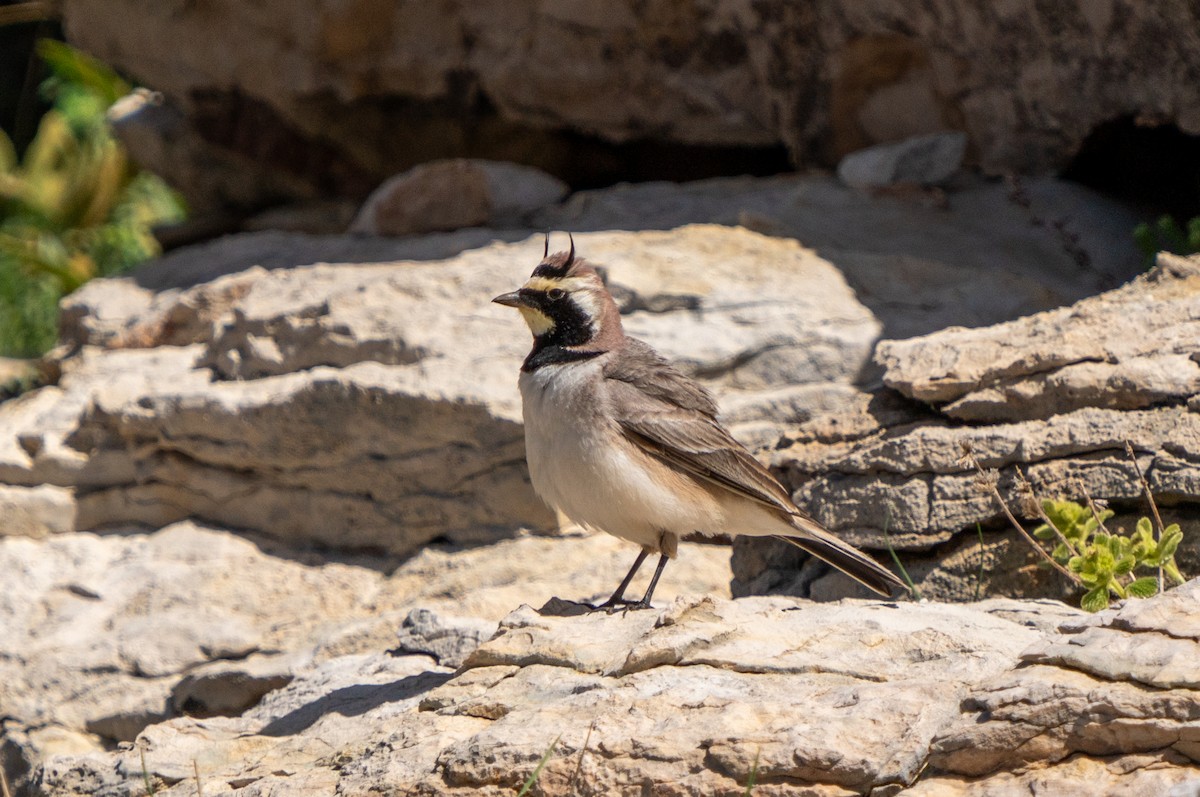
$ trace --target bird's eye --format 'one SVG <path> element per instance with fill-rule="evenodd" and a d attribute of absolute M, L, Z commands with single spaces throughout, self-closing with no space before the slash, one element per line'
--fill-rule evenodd
<path fill-rule="evenodd" d="M 562 299 L 566 296 L 566 291 L 559 288 L 551 288 L 547 293 L 547 297 L 553 301 L 558 301 Z"/>

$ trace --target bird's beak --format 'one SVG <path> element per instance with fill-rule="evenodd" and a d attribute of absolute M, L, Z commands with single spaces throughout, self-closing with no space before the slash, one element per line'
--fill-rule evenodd
<path fill-rule="evenodd" d="M 501 305 L 518 308 L 526 305 L 525 300 L 520 296 L 518 291 L 513 291 L 495 297 L 492 301 Z"/>

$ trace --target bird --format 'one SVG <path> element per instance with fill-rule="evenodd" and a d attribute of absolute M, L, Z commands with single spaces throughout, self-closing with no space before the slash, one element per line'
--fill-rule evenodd
<path fill-rule="evenodd" d="M 650 345 L 625 334 L 618 307 L 596 267 L 577 255 L 572 235 L 569 251 L 550 254 L 548 233 L 541 261 L 521 288 L 495 297 L 492 302 L 519 310 L 533 337 L 532 347 L 521 365 L 518 380 L 522 401 L 527 464 L 533 489 L 549 505 L 585 528 L 601 530 L 642 546 L 635 562 L 608 601 L 588 608 L 607 611 L 647 609 L 666 564 L 677 555 L 679 538 L 695 533 L 703 536 L 740 535 L 779 537 L 828 563 L 873 591 L 889 597 L 905 584 L 886 568 L 831 533 L 794 503 L 787 489 L 718 421 L 718 406 L 710 392 L 655 351 Z M 626 599 L 625 593 L 642 564 L 654 552 L 661 556 L 642 599 Z"/>

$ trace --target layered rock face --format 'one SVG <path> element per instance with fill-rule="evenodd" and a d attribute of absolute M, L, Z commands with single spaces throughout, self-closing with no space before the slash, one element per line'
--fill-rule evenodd
<path fill-rule="evenodd" d="M 661 580 L 658 609 L 621 616 L 559 617 L 567 601 L 606 598 L 636 553 L 621 540 L 560 529 L 526 482 L 516 372 L 529 340 L 518 317 L 488 300 L 520 284 L 543 253 L 541 235 L 475 229 L 399 240 L 270 232 L 233 236 L 174 253 L 126 278 L 94 281 L 67 299 L 53 383 L 0 404 L 0 626 L 0 764 L 15 795 L 123 795 L 146 787 L 168 794 L 513 794 L 557 737 L 539 793 L 742 794 L 753 770 L 758 794 L 1022 794 L 1081 782 L 1155 794 L 1186 787 L 1196 762 L 1195 586 L 1091 619 L 1056 602 L 989 600 L 972 607 L 854 602 L 820 605 L 777 595 L 730 602 L 729 548 L 686 543 Z M 996 513 L 950 456 L 964 434 L 988 467 L 1019 461 L 1078 470 L 1101 498 L 1133 495 L 1117 437 L 1129 433 L 1167 513 L 1194 514 L 1193 464 L 1195 263 L 1172 260 L 1126 287 L 1104 293 L 1139 269 L 1127 213 L 1064 183 L 1034 180 L 1022 188 L 965 178 L 945 193 L 861 195 L 821 176 L 628 186 L 581 194 L 535 213 L 538 226 L 574 230 L 577 251 L 604 267 L 629 332 L 650 342 L 716 391 L 731 429 L 796 488 L 797 501 L 883 557 L 882 523 L 926 595 L 972 598 L 1054 589 L 988 525 L 984 581 L 969 526 Z M 845 587 L 817 563 L 789 561 L 737 544 L 735 588 L 842 598 Z"/>
<path fill-rule="evenodd" d="M 491 0 L 445 4 L 277 0 L 251 5 L 223 0 L 150 5 L 129 0 L 67 0 L 62 9 L 69 40 L 168 96 L 170 105 L 124 125 L 137 158 L 189 193 L 193 206 L 257 205 L 274 200 L 339 194 L 362 195 L 395 173 L 437 157 L 488 157 L 537 165 L 577 185 L 641 169 L 651 175 L 669 151 L 654 144 L 785 149 L 798 166 L 825 162 L 869 144 L 949 128 L 966 132 L 973 157 L 989 172 L 1045 172 L 1063 169 L 1093 128 L 1116 119 L 1175 125 L 1185 133 L 1200 133 L 1200 20 L 1194 7 L 1180 0 L 1151 4 L 1128 0 L 1022 5 L 956 0 L 925 4 L 828 0 L 799 7 L 785 0 L 748 3 L 720 0 L 700 3 L 582 2 L 551 4 Z"/>
<path fill-rule="evenodd" d="M 130 280 L 83 290 L 69 299 L 65 337 L 80 347 L 57 385 L 2 407 L 13 433 L 0 460 L 4 481 L 31 490 L 57 489 L 61 502 L 45 510 L 45 530 L 62 530 L 64 513 L 78 530 L 133 523 L 156 527 L 190 516 L 291 541 L 408 555 L 435 538 L 470 544 L 508 537 L 518 528 L 549 529 L 554 519 L 529 488 L 515 377 L 529 338 L 519 319 L 489 300 L 521 283 L 541 255 L 541 240 L 471 249 L 451 261 L 318 265 L 269 271 L 255 267 L 181 291 L 154 292 Z M 702 225 L 670 232 L 588 234 L 575 241 L 583 253 L 603 264 L 630 311 L 628 327 L 739 397 L 734 420 L 767 418 L 781 402 L 834 401 L 845 393 L 879 332 L 878 323 L 827 262 L 797 244 L 744 231 Z M 236 272 L 263 242 L 254 236 L 212 246 L 210 265 Z M 276 236 L 268 243 L 277 253 L 306 246 L 303 238 Z M 354 239 L 343 239 L 343 254 L 354 252 Z M 706 269 L 692 274 L 687 264 L 701 261 Z M 170 258 L 154 270 L 171 274 Z"/>
<path fill-rule="evenodd" d="M 976 467 L 963 456 L 969 450 L 983 467 L 1000 471 L 1000 487 L 1020 515 L 1026 499 L 1017 488 L 1018 470 L 1029 479 L 1038 498 L 1100 499 L 1123 511 L 1115 525 L 1130 528 L 1133 517 L 1150 514 L 1139 479 L 1139 470 L 1171 519 L 1180 521 L 1191 538 L 1178 556 L 1193 573 L 1200 565 L 1197 519 L 1200 489 L 1200 259 L 1160 255 L 1158 267 L 1119 289 L 1019 320 L 977 329 L 952 328 L 905 340 L 879 342 L 875 356 L 885 388 L 861 396 L 855 409 L 823 416 L 786 434 L 771 458 L 797 489 L 799 500 L 843 537 L 877 549 L 885 542 L 900 551 L 927 596 L 961 601 L 982 593 L 1040 590 L 1059 595 L 1060 580 L 1035 576 L 1029 547 L 1005 527 L 1001 506 L 979 483 Z M 734 551 L 735 593 L 778 591 L 809 595 L 827 594 L 818 571 L 796 573 L 797 556 L 773 541 L 740 540 Z M 1135 450 L 1136 464 L 1127 457 L 1126 442 Z"/>
<path fill-rule="evenodd" d="M 291 682 L 239 717 L 173 720 L 144 730 L 134 750 L 55 757 L 33 775 L 41 795 L 130 793 L 148 778 L 159 794 L 317 794 L 507 795 L 515 793 L 546 755 L 534 793 L 635 795 L 655 787 L 679 795 L 742 795 L 752 781 L 755 795 L 1017 795 L 1038 792 L 1071 794 L 1084 783 L 1088 792 L 1190 795 L 1200 786 L 1200 637 L 1195 621 L 1200 580 L 1164 596 L 1090 617 L 1052 602 L 986 601 L 970 606 L 860 602 L 812 604 L 787 598 L 681 598 L 663 610 L 626 615 L 550 616 L 525 606 L 502 619 L 495 634 L 452 672 L 424 655 L 363 654 L 328 658 L 298 667 Z"/>
<path fill-rule="evenodd" d="M 529 342 L 522 322 L 489 299 L 521 283 L 542 254 L 542 239 L 522 232 L 506 244 L 484 229 L 399 240 L 269 233 L 234 236 L 172 254 L 129 278 L 91 282 L 64 303 L 62 375 L 57 384 L 0 405 L 0 488 L 29 534 L 137 523 L 153 528 L 190 517 L 298 543 L 409 554 L 434 538 L 470 544 L 507 537 L 517 528 L 550 529 L 555 520 L 528 487 L 515 374 Z M 965 322 L 993 322 L 1063 303 L 1096 290 L 1136 264 L 1116 246 L 1097 249 L 1088 269 L 1082 271 L 1050 230 L 1029 226 L 1029 209 L 1010 201 L 1003 186 L 982 183 L 963 188 L 952 209 L 887 199 L 866 200 L 826 179 L 789 178 L 632 187 L 584 194 L 541 215 L 548 228 L 645 230 L 576 234 L 579 252 L 605 268 L 631 334 L 644 338 L 718 392 L 727 420 L 747 444 L 773 446 L 788 425 L 857 403 L 875 340 Z M 1029 190 L 1042 203 L 1076 208 L 1074 226 L 1100 242 L 1128 220 L 1121 212 L 1061 184 L 1047 183 Z M 738 223 L 812 242 L 812 248 L 757 232 L 690 222 Z M 1007 271 L 995 270 L 996 251 L 1006 251 Z M 991 214 L 988 232 L 977 225 L 983 213 Z"/>

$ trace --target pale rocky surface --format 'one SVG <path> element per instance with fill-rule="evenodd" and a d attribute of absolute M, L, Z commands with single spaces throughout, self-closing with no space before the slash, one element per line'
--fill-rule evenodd
<path fill-rule="evenodd" d="M 200 717 L 238 715 L 304 673 L 334 661 L 348 679 L 362 674 L 352 662 L 366 657 L 391 662 L 384 650 L 429 653 L 396 661 L 455 664 L 495 631 L 497 621 L 523 601 L 605 599 L 630 565 L 637 550 L 609 535 L 526 536 L 472 549 L 428 548 L 406 561 L 369 556 L 345 557 L 281 546 L 184 521 L 151 534 L 58 533 L 43 540 L 15 537 L 0 538 L 0 571 L 6 574 L 0 612 L 5 632 L 0 639 L 0 758 L 11 782 L 23 784 L 31 768 L 47 756 L 69 752 L 96 752 L 121 741 L 130 741 L 149 726 L 183 714 Z M 684 543 L 678 563 L 663 576 L 658 592 L 665 601 L 681 594 L 729 595 L 728 548 Z"/>
<path fill-rule="evenodd" d="M 422 164 L 404 173 L 388 179 L 368 197 L 347 230 L 352 233 L 392 236 L 399 236 L 472 227 L 489 227 L 500 228 L 525 226 L 532 214 L 561 200 L 569 191 L 566 184 L 537 169 L 507 162 L 472 159 L 455 159 Z"/>
<path fill-rule="evenodd" d="M 895 0 L 827 0 L 799 9 L 786 0 L 689 4 L 584 1 L 552 4 L 507 0 L 447 4 L 272 0 L 251 6 L 229 0 L 149 5 L 131 0 L 66 0 L 62 20 L 69 40 L 165 96 L 167 102 L 125 135 L 140 160 L 187 191 L 194 207 L 319 195 L 364 194 L 384 179 L 426 160 L 467 155 L 536 165 L 573 183 L 610 176 L 639 163 L 638 143 L 787 149 L 794 163 L 807 165 L 874 144 L 947 129 L 964 130 L 977 160 L 992 173 L 1059 171 L 1098 125 L 1125 117 L 1200 133 L 1200 52 L 1196 8 L 1183 2 L 1085 1 L 1032 5 L 950 0 L 918 6 Z"/>
<path fill-rule="evenodd" d="M 995 326 L 976 329 L 952 328 L 909 340 L 881 341 L 875 352 L 886 389 L 860 397 L 853 411 L 827 414 L 786 434 L 771 460 L 796 489 L 799 502 L 845 539 L 879 549 L 885 531 L 928 597 L 965 600 L 982 587 L 986 595 L 1013 591 L 1023 579 L 1035 594 L 1063 595 L 1064 584 L 1046 574 L 1029 579 L 1032 552 L 1007 528 L 995 499 L 980 487 L 974 468 L 962 456 L 967 445 L 984 468 L 999 470 L 999 487 L 1019 515 L 1031 517 L 1016 486 L 1017 467 L 1028 477 L 1040 498 L 1107 499 L 1121 514 L 1116 526 L 1129 529 L 1137 516 L 1151 514 L 1124 444 L 1132 443 L 1139 467 L 1169 520 L 1182 523 L 1186 539 L 1177 557 L 1186 574 L 1200 570 L 1200 418 L 1195 397 L 1200 391 L 1200 259 L 1163 255 L 1153 270 L 1122 287 L 1075 304 Z M 758 540 L 737 542 L 734 558 L 735 594 L 776 592 L 821 596 L 842 589 L 840 577 L 828 582 L 821 567 L 801 566 L 788 546 Z M 988 531 L 987 541 L 977 545 L 976 523 Z M 922 552 L 933 550 L 939 565 Z"/>
<path fill-rule="evenodd" d="M 350 654 L 298 667 L 293 680 L 238 717 L 178 718 L 146 728 L 133 744 L 115 752 L 57 755 L 36 770 L 31 781 L 48 797 L 71 794 L 116 795 L 138 788 L 145 772 L 160 795 L 193 795 L 198 771 L 204 794 L 349 794 L 502 795 L 518 790 L 547 749 L 554 748 L 533 794 L 613 794 L 740 795 L 756 765 L 755 794 L 832 797 L 862 794 L 962 795 L 1089 794 L 1190 794 L 1200 780 L 1200 642 L 1194 623 L 1200 580 L 1163 596 L 1090 616 L 1050 601 L 989 600 L 970 605 L 858 602 L 817 604 L 780 596 L 737 600 L 683 597 L 650 612 L 553 618 L 524 605 L 501 620 L 497 633 L 453 672 L 422 655 Z M 1132 675 L 1111 647 L 1149 647 Z"/>
<path fill-rule="evenodd" d="M 262 233 L 232 236 L 173 253 L 127 278 L 93 281 L 64 301 L 58 383 L 0 405 L 0 486 L 53 488 L 53 495 L 31 495 L 23 523 L 35 532 L 62 528 L 66 516 L 81 530 L 134 522 L 155 528 L 188 517 L 336 547 L 373 547 L 404 554 L 441 535 L 460 541 L 495 540 L 519 527 L 550 528 L 554 520 L 528 488 L 514 375 L 529 340 L 519 318 L 488 300 L 520 283 L 542 254 L 541 236 L 475 229 L 402 239 Z M 574 229 L 580 253 L 605 267 L 631 334 L 644 338 L 715 389 L 735 432 L 748 444 L 773 447 L 786 425 L 857 405 L 876 339 L 943 328 L 947 324 L 995 322 L 1071 302 L 1129 273 L 1139 262 L 1129 240 L 1113 237 L 1133 218 L 1082 190 L 1051 181 L 1026 185 L 1027 208 L 1004 185 L 971 180 L 951 193 L 944 209 L 901 198 L 865 197 L 827 177 L 642 185 L 579 194 L 535 219 L 547 228 Z M 1089 268 L 1081 269 L 1049 228 L 1029 225 L 1052 208 L 1067 215 L 1089 243 Z"/>
<path fill-rule="evenodd" d="M 131 278 L 93 283 L 69 299 L 62 337 L 72 346 L 58 384 L 0 405 L 0 481 L 11 485 L 73 488 L 76 529 L 135 523 L 156 528 L 191 516 L 296 542 L 409 554 L 436 537 L 461 542 L 494 541 L 520 528 L 551 528 L 555 520 L 528 485 L 516 374 L 530 341 L 520 318 L 489 300 L 521 283 L 541 257 L 541 239 L 472 248 L 448 259 L 241 270 L 235 256 L 212 268 L 234 272 L 190 288 L 152 291 Z M 611 283 L 630 306 L 627 328 L 737 400 L 731 420 L 758 423 L 790 404 L 792 417 L 808 417 L 807 394 L 819 405 L 839 402 L 868 358 L 881 327 L 829 262 L 793 241 L 710 224 L 660 232 L 582 234 L 575 239 L 580 253 L 605 266 Z M 244 236 L 252 254 L 262 244 L 302 249 L 306 238 Z M 59 522 L 61 506 L 31 509 L 47 528 Z M 220 241 L 207 251 L 215 257 L 229 244 Z M 353 238 L 336 243 L 353 252 Z"/>
<path fill-rule="evenodd" d="M 837 168 L 837 177 L 849 186 L 857 188 L 876 188 L 908 183 L 923 186 L 937 185 L 945 182 L 961 168 L 967 143 L 966 135 L 956 132 L 951 132 L 912 137 L 892 144 L 881 144 L 851 153 L 840 161 Z"/>
<path fill-rule="evenodd" d="M 986 680 L 1020 676 L 1016 657 L 1035 642 L 1049 677 L 1101 677 L 1094 653 L 1071 659 L 1054 629 L 1080 614 L 1055 603 L 990 602 L 982 608 L 847 603 L 823 608 L 781 597 L 729 603 L 729 549 L 686 544 L 661 580 L 658 611 L 612 617 L 548 618 L 517 606 L 607 598 L 637 551 L 609 536 L 537 535 L 558 525 L 526 484 L 515 374 L 529 342 L 521 320 L 488 299 L 521 283 L 542 254 L 542 237 L 525 231 L 469 230 L 402 239 L 269 233 L 234 236 L 176 252 L 124 279 L 94 281 L 66 301 L 54 383 L 0 404 L 0 572 L 8 574 L 0 601 L 0 760 L 19 793 L 125 795 L 141 783 L 140 748 L 163 792 L 194 795 L 197 765 L 207 794 L 365 793 L 382 783 L 394 793 L 511 794 L 561 729 L 563 746 L 545 774 L 545 793 L 566 793 L 592 717 L 600 715 L 581 770 L 606 794 L 677 781 L 680 794 L 739 794 L 757 750 L 768 777 L 755 793 L 848 795 L 916 775 L 930 794 L 1007 793 L 1079 775 L 1154 789 L 1179 781 L 1190 749 L 1179 741 L 1094 754 L 1094 735 L 1041 771 L 1024 766 L 1042 742 L 1010 754 L 987 748 L 1003 764 L 983 775 L 959 757 L 931 769 L 940 728 L 957 728 Z M 993 324 L 1092 295 L 1137 267 L 1124 211 L 1060 182 L 1030 182 L 1022 188 L 966 179 L 934 205 L 922 197 L 869 196 L 819 177 L 630 186 L 581 194 L 537 214 L 536 225 L 575 233 L 578 251 L 604 266 L 630 331 L 650 341 L 716 390 L 734 431 L 792 479 L 810 454 L 799 428 L 837 449 L 864 476 L 913 454 L 945 463 L 955 422 L 895 393 L 863 392 L 885 369 L 870 360 L 877 338 L 932 332 L 950 323 Z M 1041 458 L 1072 450 L 1115 418 L 1147 440 L 1171 441 L 1174 405 L 1132 411 L 1090 408 L 1055 417 L 1050 434 L 1021 443 Z M 961 538 L 893 527 L 902 557 L 931 546 L 943 564 L 912 568 L 928 593 L 968 597 L 979 559 Z M 1186 657 L 1157 635 L 1121 677 L 1144 685 L 1156 667 L 1171 674 L 1172 707 L 1191 700 Z M 870 518 L 898 494 L 849 480 L 812 509 Z M 996 547 L 983 595 L 1010 594 L 1046 578 Z M 963 481 L 923 504 L 964 523 L 985 505 Z M 1143 463 L 1160 485 L 1191 489 L 1185 457 L 1175 471 L 1158 449 Z M 1092 255 L 1082 267 L 1051 226 L 1029 222 L 1069 216 Z M 977 449 L 999 459 L 1027 428 L 1011 423 L 1009 439 L 978 428 Z M 807 563 L 807 595 L 841 598 L 846 587 Z M 931 428 L 891 448 L 882 430 L 917 423 Z M 860 699 L 882 714 L 858 713 L 839 731 L 833 720 Z M 1094 475 L 1128 486 L 1123 470 L 1109 463 Z M 874 525 L 845 535 L 880 549 Z M 472 653 L 507 615 L 503 635 Z M 1053 712 L 1055 690 L 1034 692 Z M 1154 712 L 1129 698 L 1132 718 Z M 780 589 L 768 573 L 754 589 Z M 824 724 L 796 724 L 809 711 Z"/>
<path fill-rule="evenodd" d="M 983 329 L 949 329 L 919 338 L 881 342 L 875 356 L 885 370 L 884 384 L 909 397 L 933 404 L 947 417 L 968 421 L 1019 421 L 1046 417 L 1086 407 L 1137 410 L 1166 405 L 1181 405 L 1200 392 L 1200 262 L 1165 254 L 1159 257 L 1160 269 L 1121 288 L 1070 306 Z"/>
<path fill-rule="evenodd" d="M 567 201 L 534 217 L 536 226 L 550 230 L 671 229 L 685 224 L 706 223 L 743 226 L 771 236 L 792 237 L 817 251 L 840 270 L 859 298 L 883 324 L 883 337 L 895 340 L 955 326 L 981 327 L 1067 304 L 1121 284 L 1144 268 L 1141 257 L 1133 248 L 1128 232 L 1138 221 L 1128 208 L 1066 181 L 1030 179 L 1004 183 L 965 175 L 938 198 L 919 194 L 872 195 L 847 187 L 834 177 L 812 175 L 769 178 L 725 178 L 681 184 L 658 182 L 574 193 Z"/>

